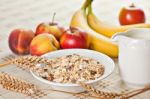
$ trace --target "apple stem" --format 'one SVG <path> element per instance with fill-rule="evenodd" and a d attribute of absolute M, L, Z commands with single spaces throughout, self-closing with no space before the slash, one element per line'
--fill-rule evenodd
<path fill-rule="evenodd" d="M 71 34 L 72 32 L 73 34 L 74 27 L 70 27 Z"/>
<path fill-rule="evenodd" d="M 131 7 L 135 7 L 135 4 L 132 2 L 130 6 Z"/>
<path fill-rule="evenodd" d="M 55 20 L 56 11 L 53 15 L 52 20 L 52 24 L 54 24 L 54 18 Z"/>
<path fill-rule="evenodd" d="M 71 33 L 75 33 L 79 31 L 76 31 L 79 29 L 72 27 L 70 27 L 70 29 Z"/>

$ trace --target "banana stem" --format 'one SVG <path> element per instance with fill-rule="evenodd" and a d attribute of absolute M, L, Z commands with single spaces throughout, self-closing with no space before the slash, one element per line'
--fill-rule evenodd
<path fill-rule="evenodd" d="M 91 2 L 88 6 L 88 14 L 92 13 L 92 9 Z"/>
<path fill-rule="evenodd" d="M 86 0 L 82 7 L 80 8 L 84 10 L 89 6 L 90 3 L 90 6 L 93 0 Z"/>

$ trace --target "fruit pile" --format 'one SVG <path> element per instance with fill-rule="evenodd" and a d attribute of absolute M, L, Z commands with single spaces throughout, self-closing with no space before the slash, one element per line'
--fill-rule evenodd
<path fill-rule="evenodd" d="M 39 56 L 45 54 L 45 53 L 57 50 L 61 48 L 63 49 L 72 48 L 88 48 L 89 45 L 88 40 L 88 34 L 82 30 L 77 28 L 71 28 L 66 30 L 62 27 L 57 24 L 52 22 L 53 23 L 42 23 L 37 26 L 35 34 L 33 31 L 29 30 L 20 29 L 16 29 L 13 31 L 11 33 L 9 37 L 9 46 L 12 51 L 16 54 L 25 55 L 25 54 L 29 54 Z"/>
<path fill-rule="evenodd" d="M 101 52 L 108 55 L 112 57 L 117 57 L 118 55 L 118 45 L 114 42 L 110 39 L 115 33 L 119 32 L 123 32 L 131 28 L 136 28 L 134 27 L 143 28 L 150 28 L 150 24 L 143 23 L 145 22 L 145 18 L 143 15 L 143 21 L 135 21 L 135 25 L 134 22 L 129 22 L 130 25 L 125 25 L 129 23 L 124 23 L 124 19 L 126 21 L 123 16 L 128 14 L 126 10 L 121 11 L 120 14 L 120 24 L 125 26 L 115 26 L 107 25 L 98 19 L 93 12 L 91 7 L 93 0 L 86 0 L 86 1 L 81 8 L 77 11 L 75 13 L 72 18 L 71 22 L 70 27 L 69 29 L 66 29 L 53 21 L 50 23 L 42 23 L 37 26 L 35 33 L 33 31 L 29 30 L 20 29 L 16 29 L 12 31 L 9 37 L 9 46 L 12 51 L 17 54 L 22 54 L 20 55 L 29 54 L 39 56 L 44 54 L 48 52 L 54 51 L 59 49 L 76 48 L 87 48 Z"/>

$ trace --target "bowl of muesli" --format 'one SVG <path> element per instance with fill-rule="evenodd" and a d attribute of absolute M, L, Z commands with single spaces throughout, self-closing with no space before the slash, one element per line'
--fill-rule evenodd
<path fill-rule="evenodd" d="M 115 67 L 115 65 L 112 59 L 106 55 L 96 51 L 85 49 L 63 49 L 65 50 L 60 50 L 48 53 L 42 56 L 43 57 L 49 59 L 49 65 L 43 64 L 37 64 L 37 67 L 41 69 L 38 70 L 40 70 L 39 73 L 31 71 L 31 74 L 37 79 L 42 82 L 50 85 L 53 89 L 58 90 L 76 93 L 85 91 L 79 84 L 79 82 L 83 82 L 90 85 L 96 85 L 100 81 L 110 75 L 113 71 Z"/>

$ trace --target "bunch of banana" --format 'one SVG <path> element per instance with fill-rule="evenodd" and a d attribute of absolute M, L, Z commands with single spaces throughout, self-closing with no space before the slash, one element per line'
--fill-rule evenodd
<path fill-rule="evenodd" d="M 94 15 L 92 12 L 91 6 L 92 0 L 86 0 L 86 1 L 82 7 L 77 11 L 75 13 L 72 18 L 70 26 L 73 27 L 75 27 L 80 28 L 84 30 L 89 34 L 90 40 L 90 49 L 98 51 L 108 55 L 112 57 L 117 57 L 118 55 L 118 45 L 109 38 L 110 37 L 115 33 L 117 32 L 121 32 L 133 27 L 150 27 L 150 25 L 142 24 L 132 25 L 126 26 L 122 26 L 118 27 L 110 26 L 106 25 L 98 20 Z M 88 13 L 88 15 L 87 16 L 86 11 L 89 6 Z"/>

